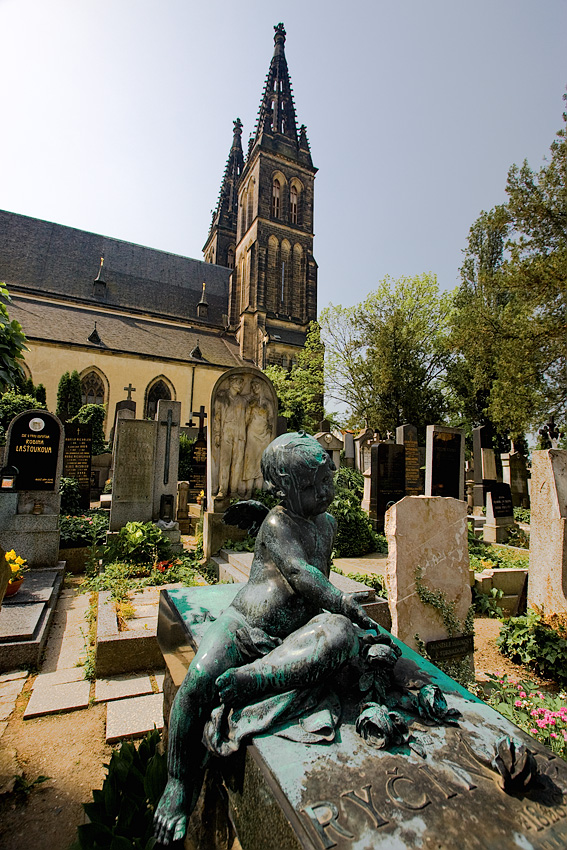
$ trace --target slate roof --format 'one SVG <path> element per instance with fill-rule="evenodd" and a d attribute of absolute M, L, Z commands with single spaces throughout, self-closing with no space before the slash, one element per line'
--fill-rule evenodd
<path fill-rule="evenodd" d="M 204 282 L 209 310 L 205 324 L 221 327 L 223 314 L 228 314 L 228 294 L 230 269 L 49 222 L 0 210 L 0 281 L 4 281 L 11 292 L 24 291 L 47 294 L 85 303 L 100 303 L 125 310 L 194 321 Z M 93 295 L 93 283 L 99 271 L 101 256 L 105 259 L 101 275 L 106 284 L 106 292 L 101 298 Z"/>
<path fill-rule="evenodd" d="M 121 315 L 113 311 L 96 310 L 78 305 L 56 303 L 50 300 L 26 297 L 14 293 L 9 308 L 10 318 L 20 322 L 29 340 L 61 343 L 70 346 L 88 347 L 94 350 L 125 353 L 165 360 L 169 359 L 192 363 L 205 363 L 225 367 L 243 365 L 238 346 L 233 337 L 221 337 L 218 331 L 205 329 L 199 326 L 160 322 L 141 316 Z M 96 326 L 102 345 L 93 345 L 88 339 Z M 191 352 L 198 344 L 203 359 L 191 357 Z"/>

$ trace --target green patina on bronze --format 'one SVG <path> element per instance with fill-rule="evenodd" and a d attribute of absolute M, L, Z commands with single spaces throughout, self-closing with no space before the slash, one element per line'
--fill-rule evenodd
<path fill-rule="evenodd" d="M 165 845 L 185 836 L 187 820 L 196 803 L 209 754 L 225 755 L 236 750 L 244 738 L 269 730 L 319 707 L 319 701 L 324 699 L 333 734 L 341 712 L 337 694 L 356 693 L 355 731 L 379 748 L 396 748 L 422 755 L 425 745 L 411 734 L 408 714 L 431 724 L 455 724 L 459 712 L 448 707 L 441 689 L 426 674 L 417 688 L 395 673 L 402 650 L 386 631 L 380 630 L 355 600 L 340 592 L 329 581 L 330 559 L 336 523 L 326 510 L 334 496 L 332 461 L 315 439 L 301 432 L 282 435 L 270 444 L 262 457 L 262 474 L 268 487 L 282 497 L 283 503 L 269 512 L 258 533 L 250 577 L 214 621 L 206 605 L 186 611 L 188 616 L 201 625 L 213 620 L 202 633 L 198 649 L 173 703 L 169 724 L 168 783 L 155 815 L 156 839 Z M 449 690 L 455 691 L 455 684 L 448 678 Z"/>

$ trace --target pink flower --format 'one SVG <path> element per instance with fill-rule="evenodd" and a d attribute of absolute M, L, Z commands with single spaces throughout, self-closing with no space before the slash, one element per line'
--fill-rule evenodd
<path fill-rule="evenodd" d="M 525 697 L 527 696 L 525 691 L 520 691 L 520 692 L 519 696 L 523 699 L 527 698 Z"/>
<path fill-rule="evenodd" d="M 520 707 L 522 706 L 522 702 L 521 700 L 517 700 L 514 702 L 514 706 L 516 707 Z"/>
<path fill-rule="evenodd" d="M 543 728 L 547 725 L 547 721 L 543 719 L 541 719 L 537 721 L 537 725 L 541 728 Z"/>
<path fill-rule="evenodd" d="M 532 728 L 529 730 L 531 735 L 537 735 L 537 729 L 533 728 Z"/>
<path fill-rule="evenodd" d="M 557 733 L 553 732 L 551 732 L 550 735 L 550 737 L 554 738 L 558 738 L 558 737 Z"/>

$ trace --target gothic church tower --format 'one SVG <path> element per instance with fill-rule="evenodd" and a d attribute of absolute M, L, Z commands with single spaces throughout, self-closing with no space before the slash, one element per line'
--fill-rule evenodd
<path fill-rule="evenodd" d="M 317 266 L 313 256 L 313 194 L 316 169 L 313 165 L 304 124 L 297 130 L 295 107 L 284 49 L 286 32 L 281 22 L 275 28 L 275 47 L 265 85 L 254 135 L 250 140 L 247 158 L 243 165 L 241 142 L 242 124 L 235 122 L 233 143 L 227 164 L 217 207 L 204 251 L 206 261 L 233 267 L 229 300 L 229 326 L 236 334 L 242 356 L 262 368 L 269 363 L 290 364 L 304 343 L 309 322 L 317 317 Z"/>

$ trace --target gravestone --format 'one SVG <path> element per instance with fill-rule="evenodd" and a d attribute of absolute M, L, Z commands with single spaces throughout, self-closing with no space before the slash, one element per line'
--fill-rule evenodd
<path fill-rule="evenodd" d="M 349 431 L 344 432 L 344 465 L 349 468 L 355 468 L 355 454 L 354 435 Z"/>
<path fill-rule="evenodd" d="M 383 442 L 371 447 L 370 490 L 370 503 L 369 516 L 375 531 L 382 532 L 384 528 L 384 515 L 389 506 L 406 496 L 405 487 L 405 451 L 404 446 Z"/>
<path fill-rule="evenodd" d="M 191 468 L 189 476 L 189 493 L 188 498 L 191 503 L 195 504 L 200 497 L 204 499 L 207 489 L 207 445 L 204 422 L 206 417 L 204 406 L 201 405 L 200 411 L 193 414 L 199 417 L 199 429 L 196 441 L 191 448 L 190 458 Z"/>
<path fill-rule="evenodd" d="M 526 459 L 524 455 L 519 452 L 511 452 L 501 454 L 502 463 L 503 477 L 504 482 L 510 486 L 513 504 L 514 507 L 530 508 L 530 502 L 528 488 L 528 475 Z"/>
<path fill-rule="evenodd" d="M 370 446 L 376 442 L 376 436 L 374 431 L 370 428 L 366 428 L 354 437 L 355 455 L 355 466 L 359 471 L 363 473 L 370 468 L 371 461 Z"/>
<path fill-rule="evenodd" d="M 460 710 L 462 717 L 457 726 L 414 724 L 410 744 L 381 749 L 362 739 L 354 730 L 358 707 L 345 698 L 339 734 L 331 743 L 310 745 L 272 733 L 257 735 L 233 757 L 215 759 L 215 776 L 205 788 L 202 799 L 203 819 L 197 810 L 189 821 L 190 846 L 209 846 L 212 818 L 220 834 L 227 807 L 241 845 L 249 850 L 440 850 L 563 850 L 567 834 L 567 764 L 400 641 L 394 639 L 403 654 L 397 664 L 400 680 L 413 677 L 413 688 L 426 683 L 442 688 L 450 707 Z M 166 590 L 161 593 L 157 635 L 167 668 L 164 690 L 164 716 L 166 731 L 172 699 L 210 622 L 228 607 L 241 586 L 232 584 L 212 587 Z M 497 744 L 507 737 L 532 751 L 541 776 L 533 789 L 506 793 L 494 757 Z"/>
<path fill-rule="evenodd" d="M 461 499 L 465 498 L 464 477 L 464 431 L 460 429 L 438 425 L 428 425 L 426 436 L 426 463 L 425 496 L 441 496 Z"/>
<path fill-rule="evenodd" d="M 59 561 L 59 532 L 58 527 L 60 504 L 59 485 L 63 461 L 63 425 L 57 417 L 45 410 L 30 410 L 16 416 L 9 425 L 5 453 L 5 466 L 17 469 L 13 490 L 0 492 L 0 545 L 7 550 L 15 549 L 18 555 L 26 559 L 30 567 L 56 567 Z"/>
<path fill-rule="evenodd" d="M 176 516 L 179 527 L 182 534 L 189 534 L 190 530 L 190 525 L 188 504 L 189 482 L 187 481 L 178 481 L 177 502 L 177 514 Z"/>
<path fill-rule="evenodd" d="M 173 520 L 173 508 L 177 494 L 178 469 L 179 461 L 179 443 L 181 402 L 161 399 L 157 402 L 156 425 L 156 436 L 154 486 L 152 516 L 153 520 L 165 519 L 163 505 L 170 502 L 171 510 L 168 520 Z"/>
<path fill-rule="evenodd" d="M 508 530 L 516 527 L 513 515 L 513 505 L 510 486 L 502 482 L 493 482 L 486 496 L 486 521 L 483 527 L 483 540 L 488 543 L 504 543 L 508 538 Z"/>
<path fill-rule="evenodd" d="M 419 583 L 428 591 L 443 593 L 458 620 L 464 625 L 471 603 L 467 530 L 467 507 L 464 501 L 451 498 L 416 496 L 406 497 L 390 508 L 386 515 L 385 532 L 388 539 L 388 558 L 385 576 L 388 593 L 388 602 L 392 619 L 392 633 L 417 650 L 416 634 L 425 643 L 460 638 L 453 650 L 458 657 L 472 652 L 471 640 L 462 641 L 462 631 L 450 635 L 439 609 L 421 600 L 418 590 Z M 450 642 L 444 645 L 445 657 L 451 650 Z"/>
<path fill-rule="evenodd" d="M 114 443 L 114 466 L 112 499 L 109 528 L 110 531 L 117 531 L 130 521 L 149 522 L 153 517 L 155 465 L 156 447 L 156 421 L 127 419 L 118 417 Z"/>
<path fill-rule="evenodd" d="M 480 426 L 473 429 L 473 466 L 474 476 L 473 499 L 473 514 L 482 515 L 487 503 L 487 493 L 497 481 L 496 459 L 492 441 L 492 430 L 486 426 Z"/>
<path fill-rule="evenodd" d="M 325 430 L 320 430 L 314 435 L 319 443 L 331 458 L 337 470 L 341 466 L 340 457 L 340 453 L 343 448 L 344 444 L 336 435 L 332 433 L 328 422 L 324 421 L 319 424 L 327 426 Z"/>
<path fill-rule="evenodd" d="M 243 535 L 239 530 L 222 524 L 222 514 L 234 498 L 249 499 L 254 489 L 261 488 L 263 483 L 260 465 L 262 453 L 269 443 L 275 438 L 277 422 L 277 397 L 271 381 L 258 369 L 250 366 L 234 368 L 226 371 L 216 382 L 211 393 L 209 425 L 207 429 L 207 508 L 204 517 L 203 543 L 205 558 L 217 551 L 226 539 L 240 539 Z"/>
<path fill-rule="evenodd" d="M 92 423 L 74 423 L 66 422 L 64 428 L 65 432 L 63 462 L 63 476 L 75 479 L 79 485 L 79 502 L 81 510 L 88 510 L 90 505 L 92 442 Z"/>
<path fill-rule="evenodd" d="M 423 468 L 425 464 L 425 451 L 419 447 L 418 443 L 417 428 L 409 423 L 396 428 L 396 443 L 403 446 L 405 450 L 405 496 L 421 495 L 424 493 L 425 479 Z"/>
<path fill-rule="evenodd" d="M 567 613 L 567 450 L 550 449 L 532 452 L 532 489 L 530 531 L 530 551 L 528 593 L 528 605 L 543 609 L 546 616 L 559 615 L 564 617 Z"/>

